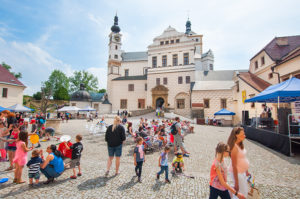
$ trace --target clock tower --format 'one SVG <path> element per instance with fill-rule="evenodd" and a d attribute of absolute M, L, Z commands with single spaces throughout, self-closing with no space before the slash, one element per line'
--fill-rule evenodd
<path fill-rule="evenodd" d="M 120 28 L 118 25 L 118 18 L 117 14 L 114 18 L 114 24 L 111 28 L 111 32 L 112 31 L 109 35 L 109 55 L 108 62 L 107 81 L 107 90 L 108 98 L 109 102 L 113 98 L 111 90 L 112 90 L 112 80 L 120 76 L 120 70 L 122 57 L 121 56 L 122 52 L 121 47 L 122 43 L 121 42 L 122 34 L 120 34 Z"/>

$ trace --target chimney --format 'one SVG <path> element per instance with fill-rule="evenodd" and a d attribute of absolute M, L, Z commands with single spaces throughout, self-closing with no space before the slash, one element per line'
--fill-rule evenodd
<path fill-rule="evenodd" d="M 278 37 L 280 38 L 276 38 L 276 44 L 279 46 L 284 46 L 288 45 L 288 38 L 286 37 Z"/>

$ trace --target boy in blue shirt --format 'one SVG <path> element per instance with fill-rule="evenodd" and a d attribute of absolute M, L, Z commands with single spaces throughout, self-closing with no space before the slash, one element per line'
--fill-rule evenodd
<path fill-rule="evenodd" d="M 160 173 L 161 175 L 164 171 L 165 173 L 165 182 L 167 183 L 171 183 L 169 179 L 168 178 L 168 153 L 170 152 L 170 148 L 169 146 L 165 146 L 164 151 L 165 152 L 162 152 L 159 158 L 159 167 L 161 167 L 161 169 L 157 174 L 157 181 L 160 177 Z"/>

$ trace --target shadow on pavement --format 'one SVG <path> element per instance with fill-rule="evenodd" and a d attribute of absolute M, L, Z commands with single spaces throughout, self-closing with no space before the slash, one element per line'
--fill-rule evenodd
<path fill-rule="evenodd" d="M 161 187 L 166 185 L 165 184 L 165 183 L 158 180 L 156 180 L 156 182 L 152 187 L 153 191 L 160 191 Z"/>
<path fill-rule="evenodd" d="M 90 179 L 78 185 L 77 188 L 80 190 L 86 190 L 95 189 L 101 187 L 106 186 L 107 182 L 116 176 L 107 177 L 102 176 L 92 179 Z"/>
<path fill-rule="evenodd" d="M 117 190 L 120 191 L 124 191 L 124 190 L 132 188 L 132 187 L 139 182 L 136 181 L 135 183 L 134 180 L 136 177 L 137 176 L 133 176 L 129 182 L 125 183 L 119 187 L 118 188 Z"/>

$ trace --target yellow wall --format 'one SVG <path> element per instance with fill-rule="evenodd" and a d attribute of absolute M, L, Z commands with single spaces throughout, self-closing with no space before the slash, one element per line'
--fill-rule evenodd
<path fill-rule="evenodd" d="M 8 107 L 17 104 L 23 104 L 23 92 L 25 88 L 26 87 L 15 86 L 3 84 L 0 84 L 0 106 L 7 108 Z M 8 88 L 8 94 L 7 98 L 3 98 L 2 96 L 3 88 Z"/>

